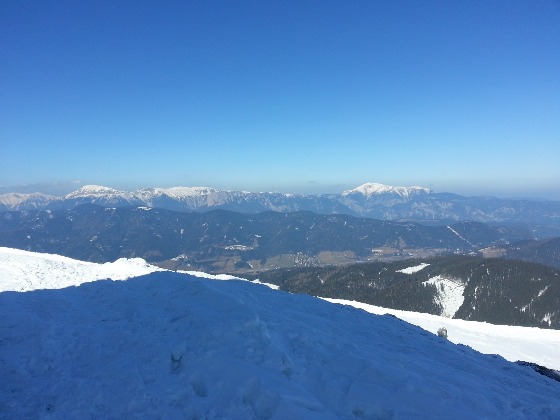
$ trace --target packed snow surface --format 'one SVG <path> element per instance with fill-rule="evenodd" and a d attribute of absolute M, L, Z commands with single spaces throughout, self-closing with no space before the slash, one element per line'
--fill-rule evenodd
<path fill-rule="evenodd" d="M 560 383 L 497 356 L 483 355 L 465 346 L 458 345 L 392 316 L 376 316 L 359 309 L 330 303 L 310 296 L 284 293 L 244 281 L 219 282 L 182 273 L 159 271 L 124 281 L 75 281 L 76 287 L 0 293 L 0 412 L 2 418 L 170 418 L 287 419 L 396 418 L 560 418 Z M 434 316 L 428 329 L 447 325 L 451 341 L 462 333 L 483 341 L 493 334 L 484 323 L 476 334 L 467 328 L 453 328 L 452 320 Z M 532 332 L 533 350 L 552 337 L 545 330 L 525 329 L 514 345 L 528 345 L 527 330 Z M 420 318 L 422 314 L 402 313 L 398 315 Z M 60 263 L 62 257 L 44 256 Z M 500 346 L 500 336 L 493 341 Z M 42 271 L 43 280 L 50 275 Z"/>
<path fill-rule="evenodd" d="M 430 265 L 431 264 L 426 263 L 422 263 L 420 264 L 415 266 L 404 268 L 406 269 L 397 270 L 397 272 L 400 272 L 406 274 L 412 274 L 417 272 Z"/>

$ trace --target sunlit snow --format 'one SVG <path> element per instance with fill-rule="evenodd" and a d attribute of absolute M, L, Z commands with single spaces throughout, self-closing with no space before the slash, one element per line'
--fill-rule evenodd
<path fill-rule="evenodd" d="M 404 268 L 406 269 L 397 270 L 397 272 L 400 272 L 406 274 L 412 274 L 417 272 L 430 265 L 431 264 L 426 263 L 422 263 L 420 264 L 415 266 Z"/>
<path fill-rule="evenodd" d="M 77 285 L 85 282 L 105 279 L 122 280 L 143 275 L 156 271 L 161 271 L 162 269 L 148 264 L 142 259 L 138 258 L 130 259 L 120 259 L 114 262 L 102 264 L 80 261 L 58 255 L 44 254 L 8 248 L 0 247 L 0 291 L 26 291 L 38 289 L 57 289 Z"/>
<path fill-rule="evenodd" d="M 442 307 L 442 311 L 441 315 L 444 317 L 452 318 L 464 302 L 464 295 L 463 295 L 465 288 L 464 284 L 459 280 L 447 278 L 439 275 L 429 279 L 429 280 L 423 283 L 436 286 L 437 291 L 436 300 Z"/>
<path fill-rule="evenodd" d="M 157 271 L 125 281 L 91 280 L 90 274 L 107 265 L 83 263 L 60 257 L 0 249 L 0 272 L 15 266 L 0 281 L 26 285 L 28 292 L 1 292 L 0 300 L 0 418 L 158 418 L 257 419 L 432 418 L 560 418 L 560 384 L 526 367 L 515 365 L 497 356 L 483 355 L 467 347 L 453 345 L 453 341 L 478 343 L 496 352 L 517 352 L 518 358 L 530 361 L 533 354 L 540 365 L 560 367 L 553 350 L 559 348 L 559 331 L 494 326 L 406 312 L 388 311 L 411 322 L 421 322 L 427 331 L 390 316 L 376 316 L 352 307 L 329 303 L 306 295 L 293 295 L 243 281 L 215 281 L 182 273 Z M 122 276 L 129 276 L 136 266 L 148 271 L 155 269 L 141 260 L 122 260 L 112 268 Z M 449 329 L 449 341 L 430 333 L 443 325 Z M 75 287 L 35 290 L 31 287 L 57 287 L 56 278 Z"/>
<path fill-rule="evenodd" d="M 483 322 L 468 321 L 443 317 L 424 313 L 411 312 L 389 309 L 354 301 L 338 299 L 323 298 L 328 301 L 351 306 L 362 309 L 373 314 L 390 314 L 435 334 L 440 327 L 445 327 L 448 332 L 448 339 L 455 343 L 467 345 L 485 354 L 498 354 L 510 361 L 516 361 L 521 360 L 536 363 L 553 369 L 560 370 L 560 330 L 501 325 L 495 325 Z"/>

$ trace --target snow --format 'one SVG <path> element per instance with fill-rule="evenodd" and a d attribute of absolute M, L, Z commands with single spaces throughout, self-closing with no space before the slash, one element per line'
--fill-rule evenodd
<path fill-rule="evenodd" d="M 93 199 L 93 203 L 99 201 L 107 204 L 116 201 L 134 202 L 138 200 L 131 192 L 121 191 L 108 187 L 93 185 L 86 185 L 75 191 L 68 194 L 63 198 L 66 200 L 72 200 Z"/>
<path fill-rule="evenodd" d="M 430 265 L 431 264 L 425 263 L 421 263 L 421 264 L 414 266 L 405 268 L 405 269 L 398 270 L 395 272 L 400 272 L 406 274 L 413 274 L 417 272 Z"/>
<path fill-rule="evenodd" d="M 279 286 L 277 285 L 265 282 L 261 282 L 261 281 L 257 279 L 252 281 L 253 283 L 260 284 L 264 285 L 274 290 L 279 290 Z"/>
<path fill-rule="evenodd" d="M 346 196 L 351 194 L 360 193 L 368 198 L 373 195 L 386 194 L 395 194 L 405 198 L 414 195 L 431 193 L 431 189 L 418 186 L 407 187 L 397 186 L 389 186 L 378 183 L 366 183 L 353 189 L 342 192 L 342 196 Z"/>
<path fill-rule="evenodd" d="M 451 342 L 392 316 L 373 316 L 363 310 L 331 303 L 305 295 L 292 295 L 243 281 L 216 281 L 183 273 L 159 271 L 122 281 L 82 279 L 99 270 L 63 257 L 0 249 L 0 255 L 9 254 L 0 271 L 21 263 L 28 266 L 12 271 L 12 283 L 20 276 L 35 276 L 40 284 L 58 285 L 51 277 L 62 265 L 78 274 L 73 287 L 0 293 L 0 408 L 1 418 L 157 418 L 258 419 L 428 418 L 560 418 L 560 384 L 531 370 L 511 363 L 498 356 L 483 355 L 467 347 L 454 345 L 451 341 L 466 338 L 497 348 L 508 348 L 530 362 L 529 353 L 538 355 L 538 362 L 549 367 L 560 367 L 553 350 L 560 344 L 558 331 L 501 327 L 403 312 L 397 315 L 421 321 L 430 332 L 445 325 Z M 118 273 L 128 275 L 132 266 L 145 266 L 139 261 L 123 261 Z"/>
<path fill-rule="evenodd" d="M 67 195 L 66 198 L 73 198 L 87 196 L 97 196 L 110 194 L 112 195 L 116 194 L 120 194 L 124 195 L 129 193 L 121 191 L 108 187 L 96 185 L 86 185 Z"/>
<path fill-rule="evenodd" d="M 473 244 L 461 235 L 455 230 L 450 226 L 445 226 L 450 230 L 457 236 L 462 240 L 464 241 L 471 246 L 474 247 L 475 245 Z"/>
<path fill-rule="evenodd" d="M 75 286 L 87 281 L 93 281 L 101 279 L 123 280 L 162 270 L 157 267 L 148 264 L 141 258 L 127 259 L 120 259 L 112 263 L 100 264 L 80 261 L 57 255 L 37 253 L 14 249 L 0 247 L 0 291 L 28 291 L 38 289 L 57 289 L 71 286 Z"/>
<path fill-rule="evenodd" d="M 390 314 L 435 334 L 440 327 L 446 327 L 448 334 L 448 339 L 454 343 L 467 345 L 482 353 L 489 354 L 498 354 L 508 360 L 513 361 L 521 360 L 536 363 L 552 369 L 560 370 L 560 330 L 501 325 L 495 325 L 483 322 L 469 321 L 454 319 L 423 313 L 411 312 L 389 309 L 354 301 L 325 298 L 327 301 L 351 306 L 362 309 L 370 313 L 379 315 Z"/>
<path fill-rule="evenodd" d="M 241 279 L 241 278 L 230 275 L 224 274 L 211 274 L 203 272 L 197 271 L 187 271 L 179 270 L 176 272 L 200 278 L 205 278 L 207 279 L 227 281 L 228 280 L 241 280 L 246 281 L 245 279 Z"/>
<path fill-rule="evenodd" d="M 442 306 L 442 311 L 441 315 L 448 318 L 452 318 L 464 302 L 464 295 L 465 286 L 460 280 L 447 278 L 439 275 L 429 279 L 423 283 L 426 284 L 435 285 L 438 293 L 435 300 Z"/>
<path fill-rule="evenodd" d="M 170 188 L 159 188 L 158 190 L 164 194 L 175 198 L 196 196 L 207 195 L 219 192 L 219 190 L 213 188 L 207 187 L 172 187 Z"/>

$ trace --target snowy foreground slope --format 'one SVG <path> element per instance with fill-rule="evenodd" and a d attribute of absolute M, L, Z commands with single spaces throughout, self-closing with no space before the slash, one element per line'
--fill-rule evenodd
<path fill-rule="evenodd" d="M 61 289 L 0 293 L 0 418 L 280 418 L 560 418 L 560 383 L 496 356 L 483 355 L 465 346 L 459 346 L 391 316 L 376 316 L 348 306 L 337 305 L 304 295 L 292 295 L 242 281 L 219 282 L 183 274 L 159 271 L 124 281 L 99 280 Z"/>
<path fill-rule="evenodd" d="M 436 333 L 439 328 L 443 327 L 447 329 L 449 342 L 467 345 L 485 354 L 497 354 L 511 361 L 524 361 L 534 363 L 556 370 L 560 370 L 560 330 L 513 326 L 497 325 L 481 322 L 453 319 L 424 313 L 410 312 L 384 308 L 359 302 L 339 299 L 323 298 L 329 302 L 352 306 L 366 311 L 373 314 L 382 315 L 389 314 L 431 332 Z"/>
<path fill-rule="evenodd" d="M 0 247 L 0 291 L 28 291 L 38 289 L 57 289 L 80 284 L 84 282 L 104 279 L 123 280 L 161 270 L 160 268 L 147 264 L 145 260 L 139 258 L 129 259 L 120 259 L 112 263 L 99 264 L 75 260 L 63 256 L 31 252 L 15 249 Z"/>

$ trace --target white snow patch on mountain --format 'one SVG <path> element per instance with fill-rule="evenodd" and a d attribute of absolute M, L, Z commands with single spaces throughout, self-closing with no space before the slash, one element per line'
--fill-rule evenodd
<path fill-rule="evenodd" d="M 413 195 L 428 194 L 432 191 L 428 188 L 417 186 L 406 187 L 400 186 L 389 186 L 378 183 L 366 183 L 353 189 L 344 191 L 342 196 L 358 193 L 363 195 L 368 198 L 373 195 L 388 194 L 395 194 L 405 198 L 412 196 Z"/>
<path fill-rule="evenodd" d="M 560 384 L 527 368 L 512 364 L 497 356 L 486 356 L 443 339 L 393 317 L 375 316 L 352 308 L 336 305 L 305 295 L 294 295 L 239 281 L 218 282 L 163 270 L 126 281 L 96 281 L 62 289 L 0 293 L 0 411 L 5 418 L 212 418 L 247 419 L 436 418 L 560 418 Z M 540 335 L 534 328 L 532 351 L 539 350 L 551 336 Z M 491 338 L 483 327 L 476 338 Z M 448 328 L 451 341 L 461 330 Z M 436 327 L 452 320 L 437 318 Z"/>
<path fill-rule="evenodd" d="M 437 289 L 436 301 L 441 305 L 442 309 L 441 315 L 448 318 L 452 318 L 464 302 L 464 295 L 465 286 L 460 280 L 447 278 L 439 275 L 434 277 L 433 277 L 423 283 L 424 284 L 435 285 Z"/>
<path fill-rule="evenodd" d="M 412 274 L 417 272 L 430 265 L 431 264 L 425 263 L 421 263 L 421 264 L 414 266 L 405 268 L 405 269 L 398 270 L 395 272 L 400 272 L 406 274 Z"/>
<path fill-rule="evenodd" d="M 384 308 L 359 302 L 340 299 L 322 298 L 330 302 L 348 305 L 365 310 L 370 313 L 379 315 L 390 314 L 435 334 L 439 328 L 446 327 L 448 334 L 448 339 L 454 343 L 467 345 L 482 353 L 489 354 L 498 354 L 508 360 L 515 361 L 520 360 L 535 363 L 553 369 L 560 370 L 560 330 L 501 325 L 495 325 L 483 322 L 469 321 L 448 318 L 424 313 L 410 312 Z"/>

